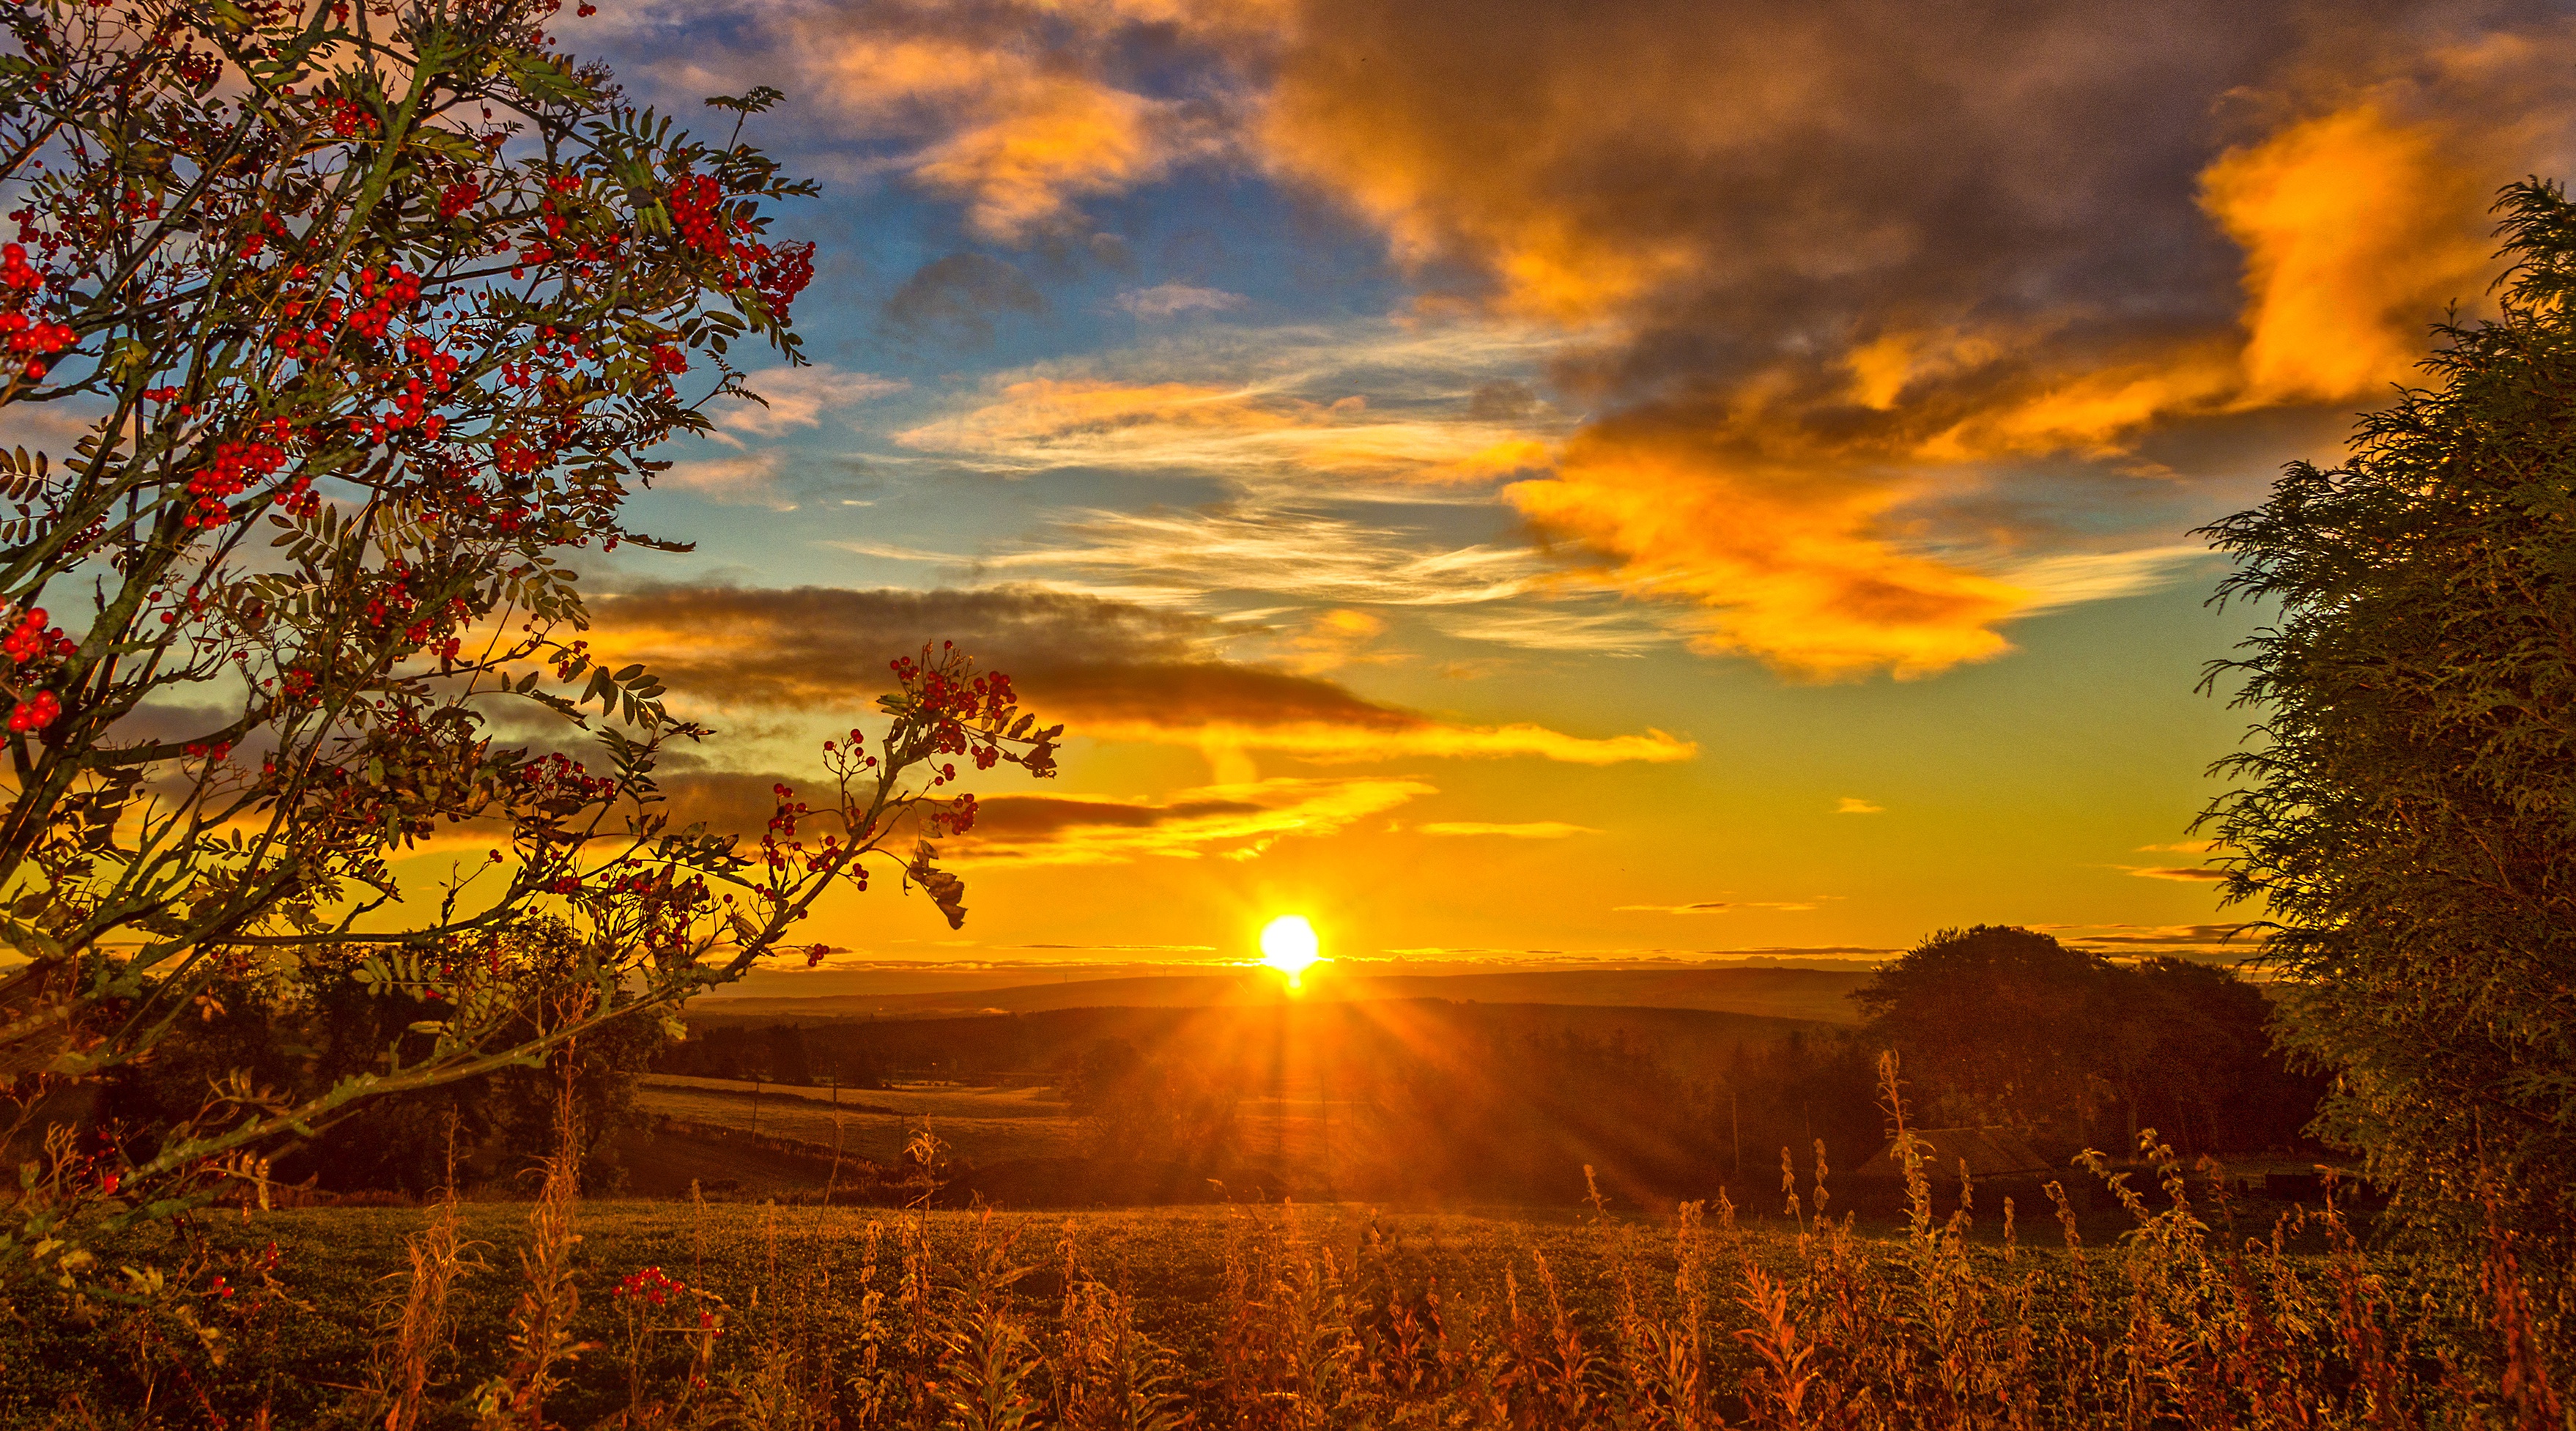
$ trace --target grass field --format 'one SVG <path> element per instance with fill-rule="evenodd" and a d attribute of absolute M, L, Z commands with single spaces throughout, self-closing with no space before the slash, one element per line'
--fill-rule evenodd
<path fill-rule="evenodd" d="M 1306 1208 L 1185 1208 L 1063 1214 L 920 1214 L 933 1277 L 959 1276 L 980 1236 L 1005 1245 L 1030 1274 L 1015 1281 L 1010 1298 L 1025 1317 L 1046 1318 L 1064 1301 L 1064 1245 L 1071 1240 L 1086 1271 L 1111 1287 L 1151 1288 L 1139 1301 L 1142 1328 L 1185 1359 L 1207 1360 L 1224 1311 L 1228 1232 L 1273 1235 L 1351 1266 L 1373 1240 L 1418 1278 L 1498 1293 L 1504 1269 L 1517 1264 L 1526 1277 L 1534 1253 L 1561 1269 L 1577 1307 L 1603 1311 L 1599 1245 L 1571 1215 L 1534 1217 L 1519 1211 L 1384 1215 L 1347 1205 Z M 588 1338 L 607 1340 L 618 1317 L 610 1287 L 653 1265 L 747 1313 L 794 1297 L 806 1332 L 854 1340 L 859 1289 L 890 1286 L 898 1211 L 744 1203 L 596 1202 L 580 1206 L 573 1266 L 584 1293 L 578 1315 Z M 406 1239 L 419 1233 L 430 1214 L 422 1208 L 303 1208 L 206 1218 L 194 1234 L 225 1249 L 277 1249 L 276 1278 L 292 1294 L 264 1302 L 248 1316 L 214 1318 L 229 1344 L 225 1379 L 243 1403 L 267 1398 L 280 1425 L 326 1425 L 366 1384 L 378 1326 L 401 1301 Z M 134 1398 L 126 1349 L 84 1327 L 56 1327 L 49 1336 L 0 1327 L 0 1427 L 39 1426 L 74 1396 Z M 465 1238 L 481 1245 L 482 1270 L 461 1280 L 453 1306 L 456 1365 L 490 1374 L 507 1359 L 510 1314 L 525 1285 L 517 1266 L 530 1212 L 525 1203 L 470 1203 L 460 1209 Z M 619 1401 L 624 1375 L 603 1356 L 584 1356 L 555 1415 L 567 1425 L 585 1425 Z"/>
<path fill-rule="evenodd" d="M 635 1105 L 642 1113 L 791 1140 L 889 1167 L 899 1160 L 906 1140 L 926 1125 L 948 1146 L 952 1156 L 981 1165 L 1082 1156 L 1087 1150 L 1081 1123 L 1053 1089 L 919 1086 L 834 1091 L 765 1083 L 758 1086 L 734 1080 L 647 1074 L 639 1086 Z M 1332 1168 L 1348 1166 L 1362 1110 L 1350 1101 L 1295 1097 L 1243 1099 L 1236 1114 L 1236 1148 L 1245 1159 L 1298 1171 L 1286 1185 L 1301 1196 L 1327 1189 Z M 742 1185 L 781 1191 L 814 1181 L 803 1172 L 767 1178 L 756 1168 Z M 658 1176 L 651 1185 L 656 1194 L 685 1191 L 685 1179 Z M 661 1153 L 643 1161 L 659 1165 Z"/>
<path fill-rule="evenodd" d="M 906 1088 L 841 1091 L 837 1104 L 830 1090 L 761 1084 L 755 1100 L 752 1083 L 648 1074 L 637 1092 L 638 1111 L 795 1140 L 889 1166 L 898 1160 L 907 1139 L 926 1123 L 960 1156 L 980 1163 L 1075 1156 L 1079 1150 L 1079 1123 L 1050 1089 Z"/>
<path fill-rule="evenodd" d="M 211 1212 L 153 1238 L 101 1246 L 108 1264 L 161 1272 L 169 1294 L 75 1306 L 21 1282 L 0 1319 L 0 1426 L 779 1427 L 1379 1427 L 1612 1428 L 1762 1426 L 2383 1426 L 2486 1423 L 2505 1408 L 2492 1342 L 2458 1295 L 2365 1255 L 2337 1219 L 2299 1210 L 2245 1220 L 2168 1163 L 2167 1205 L 2131 1201 L 2125 1238 L 2040 1239 L 2047 1212 L 2024 1209 L 2019 1234 L 1993 1216 L 1878 1226 L 1687 1208 L 1670 1217 L 1620 1217 L 1599 1210 L 1384 1212 L 1356 1205 L 1257 1205 L 1077 1213 L 946 1212 L 747 1203 L 523 1203 Z"/>

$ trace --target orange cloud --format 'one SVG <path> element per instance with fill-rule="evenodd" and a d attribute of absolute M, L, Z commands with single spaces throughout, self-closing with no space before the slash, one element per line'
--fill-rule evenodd
<path fill-rule="evenodd" d="M 1112 864 L 1148 857 L 1195 858 L 1264 849 L 1281 838 L 1324 838 L 1437 791 L 1422 781 L 1402 778 L 1320 779 L 1277 778 L 1179 791 L 1163 799 L 1131 799 L 1098 795 L 996 794 L 979 798 L 974 829 L 940 841 L 945 864 Z M 681 772 L 660 782 L 673 829 L 703 822 L 711 832 L 753 836 L 764 830 L 775 809 L 774 787 L 785 783 L 813 808 L 823 808 L 828 792 L 793 777 L 765 773 Z M 810 831 L 830 832 L 829 816 Z"/>
<path fill-rule="evenodd" d="M 1191 724 L 1095 716 L 1082 721 L 1077 733 L 1103 739 L 1146 741 L 1228 751 L 1271 751 L 1325 763 L 1392 760 L 1412 757 L 1489 758 L 1528 756 L 1575 764 L 1668 763 L 1694 759 L 1699 749 L 1694 742 L 1657 730 L 1601 738 L 1582 737 L 1527 723 L 1486 726 L 1441 723 L 1417 716 L 1389 725 L 1339 724 L 1315 721 L 1207 722 Z"/>
<path fill-rule="evenodd" d="M 2367 103 L 2289 126 L 2258 144 L 2229 150 L 2202 174 L 2201 203 L 2245 251 L 2244 406 L 2352 399 L 2409 377 L 2423 353 L 2425 320 L 2450 303 L 2479 297 L 2493 268 L 2491 242 L 2479 220 L 2494 179 L 2448 152 L 2436 125 L 2399 124 Z"/>
<path fill-rule="evenodd" d="M 1703 651 L 1747 653 L 1810 679 L 1841 679 L 1884 668 L 1912 677 L 1999 654 L 2008 646 L 1992 625 L 2013 613 L 2025 595 L 2005 583 L 1909 553 L 1878 528 L 1898 492 L 1775 461 L 1715 438 L 1688 414 L 1603 421 L 1573 438 L 1554 478 L 1512 485 L 1508 496 L 1543 530 L 1613 557 L 1606 576 L 1630 592 L 1692 601 L 1705 612 L 1694 645 Z"/>
<path fill-rule="evenodd" d="M 819 99 L 871 138 L 911 137 L 918 145 L 890 162 L 915 183 L 963 203 L 969 229 L 983 238 L 1017 243 L 1073 224 L 1081 200 L 1124 191 L 1160 177 L 1176 163 L 1206 147 L 1186 105 L 1132 88 L 1107 74 L 1104 50 L 1132 18 L 1113 7 L 1058 7 L 1052 31 L 1037 16 L 977 15 L 968 10 L 861 5 L 852 10 L 808 13 L 794 27 L 787 58 L 804 68 Z"/>
<path fill-rule="evenodd" d="M 2185 882 L 2217 882 L 2226 878 L 2226 872 L 2220 869 L 2200 867 L 2122 867 L 2130 875 L 2143 878 Z"/>
<path fill-rule="evenodd" d="M 1361 821 L 1437 791 L 1421 781 L 1401 779 L 1310 780 L 1273 779 L 1185 790 L 1158 801 L 1006 795 L 979 801 L 977 828 L 942 847 L 957 863 L 1076 864 L 1124 863 L 1145 856 L 1253 858 L 1282 838 L 1328 838 Z"/>
<path fill-rule="evenodd" d="M 1289 471 L 1426 482 L 1482 481 L 1546 466 L 1548 446 L 1507 422 L 1374 411 L 1356 394 L 1327 404 L 1255 386 L 1223 386 L 1189 382 L 1127 383 L 1090 379 L 1033 378 L 1009 383 L 971 410 L 895 434 L 907 447 L 983 458 L 1008 470 L 1034 471 L 1071 465 L 1234 473 Z"/>
<path fill-rule="evenodd" d="M 1368 612 L 1351 608 L 1334 608 L 1315 615 L 1305 628 L 1286 641 L 1291 661 L 1300 673 L 1311 674 L 1327 671 L 1359 659 L 1361 649 L 1386 632 L 1387 622 Z"/>

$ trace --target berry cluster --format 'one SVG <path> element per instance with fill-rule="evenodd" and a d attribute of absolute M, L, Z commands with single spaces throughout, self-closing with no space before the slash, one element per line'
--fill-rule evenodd
<path fill-rule="evenodd" d="M 351 330 L 371 339 L 382 339 L 396 311 L 408 308 L 420 299 L 420 282 L 418 276 L 407 273 L 397 264 L 388 264 L 381 274 L 373 267 L 361 270 L 357 287 L 364 305 L 350 311 L 347 322 Z"/>
<path fill-rule="evenodd" d="M 716 180 L 706 175 L 683 175 L 674 183 L 668 203 L 673 223 L 685 245 L 714 257 L 730 259 L 729 269 L 733 280 L 751 287 L 775 317 L 783 322 L 793 301 L 812 281 L 814 244 L 735 243 L 733 235 L 737 225 L 725 216 L 722 190 Z"/>
<path fill-rule="evenodd" d="M 705 175 L 687 175 L 674 182 L 669 201 L 670 218 L 685 244 L 712 255 L 721 256 L 731 252 L 731 244 L 722 209 L 722 192 L 716 180 Z"/>
<path fill-rule="evenodd" d="M 521 799 L 551 814 L 568 814 L 614 796 L 618 782 L 612 777 L 593 777 L 582 764 L 558 752 L 527 761 L 511 774 Z"/>
<path fill-rule="evenodd" d="M 672 1298 L 685 1296 L 689 1290 L 684 1284 L 666 1274 L 657 1266 L 649 1266 L 619 1281 L 613 1295 L 620 1299 L 638 1298 L 655 1307 L 664 1307 Z"/>
<path fill-rule="evenodd" d="M 465 214 L 481 201 L 482 193 L 479 184 L 472 180 L 461 180 L 446 187 L 441 193 L 438 210 L 441 219 L 451 221 Z"/>
<path fill-rule="evenodd" d="M 326 96 L 316 99 L 315 105 L 323 126 L 336 138 L 345 139 L 374 136 L 380 128 L 375 116 L 358 103 L 342 98 Z"/>
<path fill-rule="evenodd" d="M 58 628 L 48 626 L 49 614 L 44 608 L 28 608 L 5 638 L 0 638 L 0 653 L 23 681 L 34 676 L 41 667 L 72 655 L 78 647 Z M 60 717 L 60 697 L 50 689 L 37 689 L 15 703 L 8 719 L 8 730 L 21 734 L 44 729 Z"/>
<path fill-rule="evenodd" d="M 48 368 L 47 356 L 73 346 L 77 336 L 69 326 L 23 310 L 26 303 L 43 284 L 42 276 L 27 260 L 25 248 L 16 242 L 0 246 L 0 287 L 7 290 L 6 300 L 18 306 L 0 314 L 0 344 L 13 359 L 22 360 L 24 374 L 31 380 L 42 378 Z"/>
<path fill-rule="evenodd" d="M 182 522 L 189 530 L 210 529 L 227 524 L 234 515 L 227 501 L 247 489 L 252 481 L 273 475 L 285 465 L 289 455 L 278 442 L 255 440 L 218 442 L 211 463 L 190 477 L 186 490 L 194 505 Z M 269 435 L 283 438 L 283 421 L 270 424 Z"/>
<path fill-rule="evenodd" d="M 806 242 L 782 245 L 773 251 L 766 245 L 756 245 L 753 283 L 764 302 L 779 320 L 784 321 L 793 301 L 810 283 L 814 275 L 813 256 L 815 244 Z"/>

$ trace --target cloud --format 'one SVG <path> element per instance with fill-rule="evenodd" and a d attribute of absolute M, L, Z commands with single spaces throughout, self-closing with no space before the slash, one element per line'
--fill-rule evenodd
<path fill-rule="evenodd" d="M 2220 869 L 2205 867 L 2139 867 L 2117 866 L 2132 876 L 2151 879 L 2186 882 L 2217 882 L 2226 878 L 2226 873 Z"/>
<path fill-rule="evenodd" d="M 1385 657 L 1363 657 L 1363 650 L 1388 630 L 1386 620 L 1367 611 L 1351 608 L 1335 608 L 1318 613 L 1285 643 L 1292 666 L 1302 674 L 1318 674 L 1362 659 L 1381 660 Z"/>
<path fill-rule="evenodd" d="M 1783 912 L 1807 912 L 1818 908 L 1818 901 L 1759 901 L 1749 902 L 1710 900 L 1671 905 L 1641 904 L 1614 906 L 1614 912 L 1633 912 L 1690 915 L 1720 914 L 1749 909 Z"/>
<path fill-rule="evenodd" d="M 1013 795 L 979 800 L 977 828 L 945 847 L 961 862 L 1112 863 L 1148 856 L 1187 858 L 1236 855 L 1287 838 L 1325 838 L 1436 790 L 1425 782 L 1403 779 L 1304 780 L 1272 779 L 1183 791 L 1157 802 Z"/>
<path fill-rule="evenodd" d="M 1118 308 L 1142 319 L 1161 319 L 1192 311 L 1227 311 L 1240 307 L 1247 301 L 1244 295 L 1216 289 L 1179 283 L 1164 284 L 1121 292 L 1113 301 Z"/>
<path fill-rule="evenodd" d="M 1919 676 L 1999 654 L 2007 645 L 1992 627 L 2023 604 L 2023 593 L 2007 584 L 1909 553 L 1877 532 L 1876 524 L 1897 502 L 1892 488 L 1821 480 L 1815 470 L 1741 456 L 1711 432 L 1705 416 L 1667 411 L 1596 424 L 1572 439 L 1554 477 L 1514 485 L 1509 496 L 1542 529 L 1613 557 L 1602 575 L 1629 593 L 1687 600 L 1700 610 L 1692 645 L 1705 652 L 1750 654 L 1801 675 L 1828 680 L 1888 668 Z"/>
<path fill-rule="evenodd" d="M 1560 600 L 1545 606 L 1484 607 L 1442 610 L 1432 617 L 1433 624 L 1444 633 L 1456 637 L 1533 650 L 1584 652 L 1603 655 L 1636 655 L 1650 647 L 1673 643 L 1675 634 L 1629 611 L 1588 611 L 1570 608 Z"/>
<path fill-rule="evenodd" d="M 1596 829 L 1568 823 L 1551 821 L 1516 823 L 1452 821 L 1426 823 L 1415 827 L 1421 834 L 1448 837 L 1491 836 L 1518 839 L 1551 840 L 1601 832 Z"/>
<path fill-rule="evenodd" d="M 2138 852 L 2206 854 L 2216 852 L 2223 848 L 2221 842 L 2214 840 L 2198 840 L 2140 846 Z"/>
<path fill-rule="evenodd" d="M 981 574 L 1060 575 L 1178 601 L 1224 590 L 1263 593 L 1303 602 L 1444 608 L 1483 605 L 1526 594 L 1538 588 L 1546 572 L 1544 560 L 1522 547 L 1482 544 L 1451 546 L 1418 543 L 1380 523 L 1298 506 L 1243 503 L 1185 511 L 1084 509 L 1067 512 L 1041 541 L 1019 550 L 950 559 Z"/>
<path fill-rule="evenodd" d="M 1215 751 L 1274 751 L 1320 761 L 1361 761 L 1416 757 L 1536 757 L 1586 765 L 1687 760 L 1696 744 L 1658 730 L 1590 738 L 1531 724 L 1482 725 L 1447 720 L 1369 699 L 1333 681 L 1222 657 L 1218 648 L 1232 634 L 1208 619 L 1096 597 L 1026 588 L 930 592 L 828 588 L 645 587 L 594 599 L 592 645 L 602 659 L 645 661 L 689 704 L 742 710 L 859 713 L 887 686 L 887 662 L 928 642 L 953 639 L 988 668 L 1009 672 L 1032 706 L 1083 737 L 1185 745 Z"/>
<path fill-rule="evenodd" d="M 746 384 L 762 401 L 728 399 L 713 415 L 720 434 L 729 440 L 741 436 L 776 437 L 792 429 L 817 427 L 824 413 L 908 389 L 908 382 L 861 373 L 846 373 L 828 364 L 771 368 L 744 375 Z"/>
<path fill-rule="evenodd" d="M 1160 800 L 1103 796 L 1004 794 L 979 798 L 974 829 L 940 841 L 944 863 L 965 867 L 979 864 L 1113 864 L 1154 856 L 1184 858 L 1219 855 L 1286 838 L 1324 838 L 1437 791 L 1425 782 L 1408 779 L 1276 779 L 1180 791 Z M 831 793 L 789 777 L 763 773 L 688 772 L 666 777 L 661 783 L 674 828 L 702 822 L 713 832 L 753 837 L 765 829 L 775 809 L 774 786 L 786 784 L 813 809 L 825 809 Z M 808 836 L 837 832 L 829 814 L 807 823 Z"/>
<path fill-rule="evenodd" d="M 709 501 L 726 505 L 758 506 L 781 512 L 795 510 L 798 504 L 782 493 L 779 479 L 780 455 L 770 451 L 745 456 L 677 462 L 651 480 L 656 489 L 685 491 Z"/>
<path fill-rule="evenodd" d="M 2110 925 L 2067 927 L 2076 930 L 2101 931 L 2081 933 L 2076 937 L 2080 943 L 2153 948 L 2157 947 L 2190 948 L 2224 945 L 2232 942 L 2242 951 L 2260 941 L 2243 937 L 2254 929 L 2248 924 L 2191 924 L 2163 926 Z"/>
<path fill-rule="evenodd" d="M 1884 807 L 1870 801 L 1855 797 L 1841 797 L 1837 802 L 1835 813 L 1850 815 L 1864 815 L 1884 813 Z"/>
<path fill-rule="evenodd" d="M 1006 312 L 1034 314 L 1045 311 L 1045 297 L 1018 269 L 998 259 L 972 252 L 956 252 L 922 265 L 885 301 L 886 320 L 903 333 L 968 347 L 990 343 L 995 335 L 994 317 Z"/>
<path fill-rule="evenodd" d="M 2368 103 L 2292 124 L 2259 143 L 2231 149 L 2202 173 L 2201 203 L 2246 253 L 2242 405 L 2350 399 L 2409 376 L 2423 354 L 2423 321 L 2449 304 L 2476 297 L 2492 269 L 2492 243 L 2479 219 L 2492 182 L 2459 162 L 2436 125 L 2399 123 Z"/>
<path fill-rule="evenodd" d="M 1086 378 L 1031 378 L 1005 383 L 976 408 L 899 432 L 895 439 L 906 447 L 974 459 L 991 470 L 1025 473 L 1070 467 L 1098 467 L 1202 474 L 1246 469 L 1426 483 L 1487 482 L 1549 465 L 1547 443 L 1509 424 L 1401 412 L 1375 412 L 1360 393 L 1321 402 L 1262 384 L 1226 385 L 1179 381 L 1136 383 Z"/>
<path fill-rule="evenodd" d="M 2161 544 L 2128 550 L 2096 553 L 2072 553 L 2029 561 L 2007 572 L 2006 579 L 2026 594 L 2022 612 L 2029 614 L 2090 602 L 2141 594 L 2161 588 L 2185 576 L 2187 569 L 2213 561 L 2211 549 L 2199 544 Z"/>
<path fill-rule="evenodd" d="M 1932 10 L 1861 0 L 1787 8 L 1644 1 L 1572 11 L 1531 0 L 1483 7 L 1470 25 L 1446 9 L 1314 0 L 1279 51 L 1259 142 L 1273 172 L 1329 198 L 1377 229 L 1421 283 L 1513 320 L 1612 325 L 1618 336 L 1568 344 L 1552 375 L 1598 414 L 1566 444 L 1559 470 L 1510 494 L 1534 524 L 1623 592 L 1698 608 L 1700 650 L 1750 655 L 1797 676 L 1923 675 L 2002 653 L 2006 623 L 2046 606 L 2135 589 L 2159 564 L 2130 565 L 2121 581 L 2022 581 L 2111 574 L 2029 568 L 2025 544 L 2055 540 L 2043 516 L 2071 464 L 2114 474 L 2145 439 L 2272 406 L 2350 403 L 2407 374 L 2444 302 L 2475 298 L 2490 270 L 2480 208 L 2495 185 L 2563 155 L 2571 101 L 2569 28 L 2538 6 L 2243 11 L 2195 0 L 2120 9 L 1983 5 Z M 1951 499 L 1982 496 L 1964 522 Z"/>
<path fill-rule="evenodd" d="M 1150 67 L 1125 64 L 1142 27 L 1169 23 L 1180 7 L 1109 4 L 859 2 L 790 7 L 780 58 L 797 68 L 829 123 L 881 146 L 879 164 L 928 192 L 960 202 L 969 231 L 986 240 L 1015 243 L 1082 228 L 1079 202 L 1148 183 L 1215 143 L 1208 100 L 1152 92 Z"/>
<path fill-rule="evenodd" d="M 2194 0 L 2124 6 L 1635 0 L 1592 6 L 1506 0 L 1468 9 L 1362 0 L 773 0 L 743 16 L 743 62 L 800 70 L 863 167 L 958 203 L 968 235 L 985 244 L 1071 243 L 1089 227 L 1082 208 L 1205 163 L 1258 172 L 1375 232 L 1415 290 L 1406 320 L 1441 332 L 1507 334 L 1526 360 L 1516 371 L 1468 370 L 1438 411 L 1355 380 L 1332 392 L 1260 372 L 1210 376 L 1204 351 L 1144 371 L 1027 373 L 904 435 L 907 445 L 999 473 L 1088 466 L 1317 488 L 1433 484 L 1481 495 L 1497 483 L 1554 557 L 1599 588 L 1671 608 L 1694 646 L 1811 679 L 1928 675 L 2003 654 L 2015 619 L 2168 581 L 2183 564 L 2109 532 L 2156 505 L 2122 486 L 2230 492 L 2286 455 L 2269 409 L 2332 413 L 2402 380 L 2446 302 L 2476 300 L 2492 270 L 2482 207 L 2499 182 L 2566 167 L 2576 100 L 2576 32 L 2559 8 L 2527 1 L 2246 7 Z M 923 268 L 888 305 L 896 326 L 971 343 L 1042 300 L 1015 266 L 965 251 Z M 2199 455 L 2151 476 L 2145 449 L 2181 442 Z M 1539 380 L 1579 421 L 1534 402 Z"/>

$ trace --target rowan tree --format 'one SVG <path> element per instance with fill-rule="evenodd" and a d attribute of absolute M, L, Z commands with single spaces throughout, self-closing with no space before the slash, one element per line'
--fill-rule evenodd
<path fill-rule="evenodd" d="M 778 202 L 809 191 L 740 137 L 775 91 L 710 100 L 730 137 L 696 139 L 557 46 L 554 0 L 418 0 L 396 5 L 239 0 L 41 1 L 0 13 L 0 191 L 15 238 L 0 248 L 0 423 L 63 440 L 0 460 L 0 707 L 9 711 L 0 879 L 0 1079 L 21 1110 L 20 1141 L 45 1130 L 52 1095 L 142 1058 L 177 1020 L 203 1018 L 217 983 L 290 1004 L 319 983 L 345 980 L 436 1008 L 370 1068 L 305 1097 L 229 1074 L 157 1148 L 115 1160 L 62 1120 L 6 1196 L 0 1255 L 77 1282 L 84 1253 L 68 1229 L 172 1212 L 225 1178 L 258 1179 L 258 1148 L 386 1092 L 435 1086 L 535 1059 L 610 1018 L 650 1015 L 777 952 L 824 891 L 885 860 L 957 921 L 963 891 L 925 838 L 972 823 L 956 762 L 1051 774 L 1055 734 L 1019 711 L 1009 681 L 946 647 L 897 664 L 881 721 L 824 748 L 824 796 L 805 803 L 786 787 L 756 843 L 666 819 L 655 772 L 668 746 L 707 739 L 647 670 L 593 659 L 572 567 L 583 550 L 686 549 L 628 525 L 626 499 L 653 478 L 653 445 L 707 428 L 706 400 L 746 392 L 732 360 L 747 343 L 799 361 L 789 310 L 812 274 L 810 247 L 769 237 Z M 567 941 L 538 968 L 506 934 L 539 919 L 563 920 Z M 554 736 L 503 740 L 539 719 Z"/>

